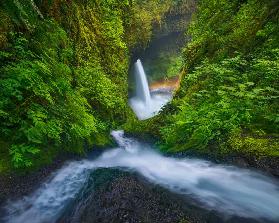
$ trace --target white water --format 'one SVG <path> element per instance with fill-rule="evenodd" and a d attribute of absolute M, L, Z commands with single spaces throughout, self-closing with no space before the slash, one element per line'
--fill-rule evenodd
<path fill-rule="evenodd" d="M 144 69 L 142 64 L 139 58 L 135 64 L 135 73 L 136 89 L 136 93 L 135 97 L 132 98 L 128 101 L 130 101 L 130 105 L 133 110 L 139 119 L 142 120 L 147 119 L 157 114 L 160 110 L 167 102 L 171 100 L 171 94 L 166 92 L 165 94 L 155 93 L 151 94 L 149 88 L 148 83 Z"/>
<path fill-rule="evenodd" d="M 135 70 L 136 88 L 136 94 L 137 98 L 141 100 L 148 106 L 150 105 L 151 98 L 148 83 L 147 78 L 142 64 L 139 58 L 135 64 Z"/>
<path fill-rule="evenodd" d="M 103 153 L 100 157 L 95 160 L 91 160 L 75 161 L 67 164 L 60 170 L 56 172 L 50 180 L 42 185 L 39 189 L 29 196 L 17 201 L 9 203 L 6 208 L 8 213 L 3 222 L 16 223 L 21 223 L 26 222 L 30 223 L 55 222 L 65 207 L 77 194 L 82 188 L 90 172 L 99 167 L 124 167 L 136 171 L 153 183 L 157 184 L 183 196 L 191 196 L 198 200 L 206 207 L 230 215 L 235 215 L 252 218 L 262 218 L 272 220 L 279 222 L 279 189 L 278 182 L 274 179 L 252 171 L 229 166 L 217 165 L 203 160 L 191 159 L 182 159 L 165 157 L 143 144 L 133 139 L 124 137 L 122 131 L 115 131 L 111 133 L 118 143 L 119 147 Z"/>

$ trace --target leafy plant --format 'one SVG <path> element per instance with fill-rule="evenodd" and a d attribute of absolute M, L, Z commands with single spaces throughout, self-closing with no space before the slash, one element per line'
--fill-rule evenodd
<path fill-rule="evenodd" d="M 242 1 L 214 1 L 204 0 L 199 3 L 198 10 L 192 22 L 189 32 L 193 40 L 184 48 L 184 67 L 188 72 L 184 76 L 179 90 L 168 110 L 162 112 L 166 119 L 162 125 L 161 133 L 163 149 L 174 152 L 189 150 L 188 149 L 209 153 L 213 147 L 217 152 L 230 154 L 234 152 L 266 156 L 278 156 L 276 149 L 279 140 L 275 137 L 279 132 L 278 125 L 279 97 L 278 68 L 279 62 L 278 57 L 279 39 L 278 12 L 279 8 L 275 6 L 275 1 L 260 1 L 256 0 Z M 264 140 L 257 140 L 255 132 L 262 132 Z M 260 13 L 255 12 L 260 8 Z M 261 144 L 264 149 L 260 150 Z M 243 135 L 248 135 L 248 138 Z"/>
<path fill-rule="evenodd" d="M 11 149 L 10 150 L 10 154 L 12 157 L 12 162 L 14 167 L 17 168 L 28 168 L 32 166 L 32 160 L 40 151 L 38 148 L 22 144 L 20 145 L 12 145 Z"/>

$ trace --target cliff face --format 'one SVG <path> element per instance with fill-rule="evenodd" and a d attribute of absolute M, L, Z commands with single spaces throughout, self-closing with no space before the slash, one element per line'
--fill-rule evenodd
<path fill-rule="evenodd" d="M 9 165 L 21 169 L 34 167 L 50 161 L 57 153 L 66 152 L 84 153 L 84 148 L 94 145 L 100 146 L 109 143 L 109 131 L 125 122 L 128 117 L 133 115 L 127 105 L 128 91 L 127 77 L 130 57 L 128 53 L 147 46 L 159 24 L 163 25 L 166 13 L 180 17 L 183 13 L 177 10 L 187 1 L 157 0 L 135 1 L 112 0 L 112 1 L 94 0 L 90 1 L 86 0 L 13 0 L 0 2 L 0 69 L 1 73 L 0 82 L 0 152 L 8 164 L 0 165 L 0 169 L 9 169 Z"/>
<path fill-rule="evenodd" d="M 215 1 L 205 0 L 199 2 L 196 14 L 189 28 L 189 32 L 192 40 L 186 44 L 183 50 L 183 65 L 184 71 L 179 90 L 171 103 L 159 119 L 166 121 L 160 128 L 164 149 L 171 152 L 183 152 L 187 151 L 221 157 L 243 157 L 251 163 L 266 163 L 266 156 L 270 161 L 270 165 L 275 169 L 273 163 L 277 163 L 279 155 L 278 144 L 278 102 L 278 70 L 274 69 L 279 63 L 279 41 L 278 37 L 279 30 L 278 21 L 279 9 L 277 1 L 262 1 L 258 0 L 250 1 Z"/>
<path fill-rule="evenodd" d="M 190 23 L 192 16 L 196 9 L 197 5 L 197 1 L 195 0 L 179 0 L 181 1 L 176 1 L 165 15 L 163 22 L 161 24 L 157 24 L 154 28 L 154 38 L 160 38 L 164 36 L 170 35 L 172 33 L 184 33 L 187 29 Z"/>
<path fill-rule="evenodd" d="M 148 45 L 145 49 L 143 48 L 139 49 L 134 55 L 134 59 L 141 58 L 143 62 L 150 83 L 159 80 L 171 78 L 180 74 L 180 70 L 182 66 L 182 55 L 181 50 L 186 44 L 189 39 L 189 37 L 186 33 L 193 14 L 196 8 L 196 2 L 192 0 L 184 0 L 182 1 L 173 1 L 171 5 L 168 10 L 164 14 L 160 23 L 153 23 L 153 29 L 152 36 Z"/>
<path fill-rule="evenodd" d="M 187 32 L 191 37 L 190 41 L 185 43 L 182 52 L 182 60 L 179 65 L 182 69 L 182 76 L 180 86 L 173 99 L 158 116 L 140 123 L 129 125 L 126 130 L 140 135 L 144 138 L 153 135 L 160 141 L 162 150 L 172 153 L 192 154 L 219 160 L 237 162 L 266 170 L 278 175 L 277 167 L 279 154 L 278 95 L 278 75 L 279 53 L 279 30 L 278 21 L 279 9 L 277 1 L 242 1 L 238 0 L 232 1 L 215 1 L 205 0 L 198 3 L 197 10 Z M 170 58 L 168 49 L 160 57 L 158 64 L 167 64 L 166 58 Z M 159 52 L 151 45 L 149 52 L 154 53 Z M 160 46 L 167 48 L 167 43 L 161 42 Z M 158 65 L 155 70 L 167 70 Z M 174 42 L 175 38 L 170 38 L 170 42 Z"/>
<path fill-rule="evenodd" d="M 83 153 L 85 146 L 102 145 L 109 143 L 109 130 L 124 122 L 129 114 L 129 109 L 126 102 L 127 98 L 127 73 L 129 61 L 128 49 L 124 35 L 125 30 L 124 24 L 132 5 L 127 1 L 118 0 L 108 1 L 99 0 L 91 1 L 76 0 L 72 1 L 61 0 L 45 1 L 19 0 L 15 1 L 1 1 L 0 14 L 0 107 L 0 152 L 5 164 L 0 166 L 0 171 L 8 169 L 11 165 L 19 169 L 36 167 L 48 162 L 58 153 L 65 152 Z"/>

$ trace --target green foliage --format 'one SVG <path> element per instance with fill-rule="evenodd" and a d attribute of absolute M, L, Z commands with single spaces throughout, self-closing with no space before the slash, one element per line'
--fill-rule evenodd
<path fill-rule="evenodd" d="M 5 142 L 0 140 L 0 174 L 4 174 L 9 173 L 9 172 L 11 169 L 11 163 L 9 157 L 9 153 L 7 152 L 9 149 L 9 145 Z"/>
<path fill-rule="evenodd" d="M 36 4 L 33 0 L 10 0 L 6 1 L 2 1 L 0 4 L 1 8 L 3 8 L 9 15 L 14 24 L 18 26 L 22 26 L 24 29 L 28 29 L 29 30 L 34 29 L 38 20 L 38 18 L 43 18 L 43 16 L 40 11 Z"/>
<path fill-rule="evenodd" d="M 86 97 L 93 110 L 98 110 L 94 114 L 96 118 L 105 120 L 110 123 L 102 123 L 102 126 L 114 125 L 116 123 L 124 121 L 126 114 L 127 106 L 126 102 L 127 92 L 128 50 L 123 38 L 124 34 L 123 17 L 124 10 L 129 4 L 124 1 L 90 1 L 86 3 L 77 2 L 68 8 L 71 21 L 67 22 L 67 17 L 63 17 L 69 28 L 71 37 L 75 40 L 75 62 L 78 66 L 74 70 L 74 74 L 76 86 L 84 97 Z"/>
<path fill-rule="evenodd" d="M 256 59 L 249 62 L 240 56 L 224 60 L 219 64 L 209 63 L 208 61 L 204 63 L 194 71 L 186 76 L 184 81 L 187 85 L 184 97 L 174 102 L 177 103 L 180 111 L 176 115 L 172 116 L 173 123 L 162 130 L 167 143 L 172 143 L 176 150 L 183 150 L 188 148 L 205 149 L 211 140 L 222 140 L 225 135 L 243 126 L 251 129 L 260 127 L 268 132 L 269 130 L 278 131 L 278 124 L 276 120 L 272 121 L 269 117 L 277 117 L 277 113 L 274 107 L 278 108 L 277 102 L 279 98 L 279 91 L 273 88 L 269 87 L 275 81 L 278 76 L 278 70 L 270 75 L 270 80 L 266 83 L 255 83 L 254 77 L 259 75 L 258 69 L 254 69 L 262 59 Z M 177 135 L 183 136 L 176 142 Z M 278 57 L 275 63 L 279 62 Z M 246 74 L 244 70 L 248 70 Z"/>
<path fill-rule="evenodd" d="M 21 169 L 27 169 L 34 168 L 48 162 L 59 153 L 65 152 L 84 153 L 84 149 L 96 145 L 101 146 L 110 142 L 109 137 L 110 129 L 122 124 L 129 113 L 126 99 L 127 93 L 128 50 L 124 38 L 124 15 L 129 6 L 129 1 L 114 0 L 110 1 L 58 1 L 54 0 L 46 2 L 42 1 L 12 0 L 1 4 L 0 17 L 12 23 L 2 27 L 5 34 L 0 36 L 0 140 L 7 144 L 0 150 L 5 160 L 9 159 L 14 168 Z"/>
<path fill-rule="evenodd" d="M 37 155 L 40 151 L 39 149 L 31 146 L 27 146 L 23 144 L 21 145 L 12 145 L 12 146 L 10 150 L 10 155 L 12 155 L 12 162 L 14 167 L 17 168 L 27 168 L 32 166 L 32 158 L 36 157 L 36 153 Z"/>
<path fill-rule="evenodd" d="M 143 53 L 140 57 L 142 58 L 144 67 L 147 74 L 147 78 L 149 79 L 149 82 L 166 79 L 171 78 L 180 74 L 183 63 L 183 59 L 181 49 L 185 43 L 185 39 L 182 32 L 180 34 L 175 32 L 170 34 L 164 35 L 163 34 L 155 40 L 145 49 Z"/>
<path fill-rule="evenodd" d="M 161 130 L 161 136 L 163 140 L 163 149 L 174 152 L 192 149 L 205 152 L 215 143 L 220 153 L 246 153 L 258 155 L 270 155 L 278 156 L 278 138 L 271 139 L 267 136 L 279 133 L 278 113 L 279 109 L 279 84 L 278 80 L 279 74 L 278 70 L 279 62 L 279 46 L 278 5 L 273 1 L 265 1 L 249 0 L 244 2 L 236 0 L 232 1 L 214 1 L 204 0 L 199 3 L 198 11 L 192 22 L 189 32 L 192 36 L 192 41 L 184 48 L 184 66 L 188 71 L 183 78 L 180 89 L 172 103 L 170 112 L 165 111 L 166 119 Z M 262 132 L 264 140 L 253 137 L 242 137 L 241 133 L 252 134 L 256 132 Z"/>
<path fill-rule="evenodd" d="M 183 64 L 183 59 L 179 54 L 175 54 L 161 53 L 158 57 L 154 59 L 149 61 L 149 63 L 145 63 L 145 70 L 147 74 L 148 72 L 148 77 L 153 81 L 159 80 L 165 78 L 170 78 L 175 76 L 179 76 L 180 70 Z"/>
<path fill-rule="evenodd" d="M 264 156 L 277 157 L 279 156 L 279 144 L 278 135 L 276 136 L 272 136 L 266 137 L 265 134 L 259 134 L 259 133 L 252 135 L 240 135 L 239 133 L 235 133 L 230 136 L 230 137 L 228 141 L 228 145 L 224 146 L 221 146 L 222 151 L 223 149 L 226 154 L 228 152 L 225 150 L 229 148 L 231 153 L 246 153 L 246 154 L 255 156 L 260 157 Z"/>
<path fill-rule="evenodd" d="M 192 13 L 194 12 L 196 8 L 197 2 L 196 0 L 172 0 L 172 3 L 170 9 L 169 9 L 161 23 L 155 27 L 154 31 L 154 35 L 157 36 L 161 36 L 168 35 L 174 33 L 176 33 L 185 32 L 188 28 L 191 18 Z"/>
<path fill-rule="evenodd" d="M 82 97 L 78 90 L 72 88 L 71 82 L 73 81 L 70 67 L 66 64 L 71 56 L 71 46 L 66 44 L 67 38 L 64 32 L 54 23 L 51 21 L 43 23 L 44 29 L 51 28 L 51 32 L 45 32 L 43 39 L 35 32 L 33 38 L 32 44 L 25 38 L 21 35 L 11 34 L 11 39 L 15 42 L 11 44 L 12 56 L 17 55 L 16 60 L 7 63 L 1 70 L 2 75 L 0 82 L 1 89 L 0 91 L 1 99 L 0 103 L 1 119 L 1 134 L 4 139 L 20 145 L 12 147 L 10 153 L 15 167 L 29 167 L 33 164 L 28 154 L 32 153 L 33 148 L 43 148 L 46 144 L 57 146 L 63 143 L 73 144 L 77 141 L 90 136 L 96 130 L 96 126 L 94 118 L 90 113 L 88 104 L 86 98 Z M 54 41 L 50 44 L 46 44 L 49 40 Z M 28 49 L 32 47 L 32 51 Z"/>
<path fill-rule="evenodd" d="M 53 0 L 48 1 L 12 0 L 1 2 L 0 19 L 1 17 L 0 52 L 1 75 L 0 80 L 0 140 L 6 142 L 7 146 L 1 150 L 5 159 L 9 157 L 13 166 L 18 169 L 33 168 L 51 160 L 56 154 L 65 151 L 69 152 L 84 153 L 85 146 L 97 145 L 101 146 L 110 142 L 108 131 L 124 122 L 127 116 L 132 116 L 131 112 L 127 105 L 127 87 L 128 51 L 127 44 L 131 46 L 129 39 L 125 40 L 124 36 L 130 31 L 131 38 L 137 38 L 147 30 L 139 25 L 139 32 L 133 32 L 133 24 L 141 22 L 138 13 L 140 8 L 145 8 L 143 14 L 147 15 L 147 28 L 149 33 L 154 21 L 159 21 L 164 13 L 169 8 L 170 1 L 166 1 L 160 6 L 161 1 L 147 1 L 143 3 L 134 1 L 110 0 L 105 1 L 101 0 L 91 1 L 84 0 L 66 1 Z M 150 38 L 150 32 L 143 42 Z M 153 10 L 150 6 L 157 6 Z"/>
<path fill-rule="evenodd" d="M 192 41 L 185 47 L 184 51 L 186 62 L 186 67 L 192 69 L 206 58 L 217 61 L 227 56 L 234 56 L 236 52 L 248 53 L 254 50 L 254 48 L 263 43 L 269 36 L 260 36 L 259 33 L 261 33 L 263 29 L 267 28 L 266 24 L 275 24 L 279 21 L 276 15 L 278 9 L 278 5 L 276 1 L 270 1 L 266 0 L 262 1 L 258 0 L 249 0 L 244 2 L 239 0 L 226 1 L 224 0 L 218 1 L 204 0 L 199 2 L 198 6 L 198 10 L 190 26 L 188 33 L 192 37 Z"/>
<path fill-rule="evenodd" d="M 162 25 L 162 21 L 164 16 L 170 9 L 175 2 L 171 0 L 136 0 L 132 2 L 131 7 L 124 19 L 125 23 L 125 37 L 128 47 L 134 49 L 142 48 L 146 48 L 152 37 L 153 33 L 153 28 L 155 25 L 160 26 Z"/>

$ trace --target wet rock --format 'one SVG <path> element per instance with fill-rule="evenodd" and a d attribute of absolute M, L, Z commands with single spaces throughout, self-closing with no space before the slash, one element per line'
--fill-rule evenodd
<path fill-rule="evenodd" d="M 63 157 L 57 158 L 54 162 L 38 170 L 31 173 L 26 174 L 22 174 L 12 173 L 8 175 L 0 175 L 0 207 L 8 200 L 14 200 L 30 193 L 40 186 L 40 184 L 50 176 L 54 171 L 58 169 L 63 165 L 66 160 L 72 159 L 72 156 L 65 156 Z"/>
<path fill-rule="evenodd" d="M 139 175 L 115 169 L 99 169 L 92 174 L 86 187 L 75 202 L 70 205 L 58 222 L 69 223 L 129 223 L 217 223 L 251 223 L 262 222 L 252 219 L 248 219 L 237 217 L 225 216 L 218 212 L 202 208 L 202 205 L 190 198 L 175 194 L 157 185 L 152 184 Z"/>
<path fill-rule="evenodd" d="M 150 222 L 154 223 L 159 222 L 178 222 L 182 219 L 192 222 L 197 222 L 190 219 L 184 212 L 181 204 L 169 195 L 169 192 L 149 183 L 138 176 L 117 170 L 105 169 L 95 171 L 94 176 L 94 186 L 87 189 L 87 193 L 82 195 L 88 196 L 79 199 L 74 205 L 74 210 L 68 210 L 59 221 L 60 222 L 102 223 L 125 222 L 133 223 L 146 222 Z M 96 179 L 99 177 L 103 178 L 106 174 L 113 175 L 104 179 Z"/>

